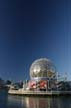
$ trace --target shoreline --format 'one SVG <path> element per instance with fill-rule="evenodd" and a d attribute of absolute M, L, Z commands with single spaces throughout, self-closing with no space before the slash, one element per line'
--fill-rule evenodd
<path fill-rule="evenodd" d="M 9 90 L 8 93 L 10 95 L 14 95 L 27 96 L 67 96 L 65 95 L 71 96 L 71 91 L 46 91 L 48 92 L 44 91 L 34 91 L 20 90 Z"/>

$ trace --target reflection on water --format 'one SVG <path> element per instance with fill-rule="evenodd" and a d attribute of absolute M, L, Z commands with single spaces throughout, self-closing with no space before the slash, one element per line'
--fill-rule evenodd
<path fill-rule="evenodd" d="M 26 98 L 26 107 L 29 108 L 50 108 L 50 103 L 51 99 L 49 98 Z"/>
<path fill-rule="evenodd" d="M 8 108 L 6 107 L 7 103 L 6 105 L 7 101 L 7 94 L 3 91 L 0 90 L 0 108 Z"/>
<path fill-rule="evenodd" d="M 8 96 L 7 104 L 7 108 L 26 108 L 25 105 L 25 99 L 23 97 L 19 96 Z"/>
<path fill-rule="evenodd" d="M 40 97 L 31 97 L 17 96 L 10 96 L 12 95 L 6 96 L 2 94 L 0 94 L 0 108 L 71 108 L 71 97 L 70 96 L 68 97 L 62 97 L 64 96 L 58 97 L 46 97 L 48 98 Z"/>
<path fill-rule="evenodd" d="M 65 98 L 67 97 L 49 97 L 45 98 L 39 97 L 28 97 L 14 96 L 10 96 L 9 95 L 7 104 L 8 108 L 71 108 L 71 97 Z"/>

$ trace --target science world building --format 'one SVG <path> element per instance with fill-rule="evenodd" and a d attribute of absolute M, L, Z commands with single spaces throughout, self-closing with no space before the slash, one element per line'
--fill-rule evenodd
<path fill-rule="evenodd" d="M 58 75 L 59 75 L 57 71 L 56 72 L 56 68 L 54 64 L 50 59 L 45 58 L 41 58 L 36 60 L 31 64 L 30 69 L 30 80 L 28 81 L 23 82 L 23 87 L 18 89 L 17 90 L 14 86 L 14 88 L 10 88 L 8 92 L 10 94 L 15 94 L 24 95 L 28 95 L 32 96 L 33 95 L 38 96 L 36 95 L 40 96 L 43 96 L 52 95 L 50 96 L 55 95 L 64 95 L 68 94 L 66 95 L 71 95 L 71 87 L 68 82 L 60 77 L 58 80 Z"/>
<path fill-rule="evenodd" d="M 30 80 L 28 84 L 29 89 L 32 90 L 43 90 L 41 91 L 45 90 L 43 91 L 54 89 L 56 89 L 57 76 L 56 78 L 57 75 L 56 68 L 54 64 L 50 59 L 45 58 L 41 58 L 36 60 L 35 60 L 30 67 Z"/>

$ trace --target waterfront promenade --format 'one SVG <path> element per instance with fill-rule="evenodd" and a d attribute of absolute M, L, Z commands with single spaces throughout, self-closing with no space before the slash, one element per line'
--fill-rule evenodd
<path fill-rule="evenodd" d="M 53 96 L 66 95 L 71 95 L 71 91 L 33 91 L 27 90 L 29 91 L 25 90 L 10 90 L 9 89 L 8 94 L 15 95 L 19 95 L 32 96 Z"/>

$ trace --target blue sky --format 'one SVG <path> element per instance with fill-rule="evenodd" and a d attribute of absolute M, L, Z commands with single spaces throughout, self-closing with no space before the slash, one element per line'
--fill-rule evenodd
<path fill-rule="evenodd" d="M 68 80 L 71 80 L 71 35 L 71 1 L 69 0 L 43 0 L 35 0 L 37 1 L 29 0 L 31 1 L 27 0 L 1 0 L 0 3 L 0 77 L 1 77 L 6 80 L 9 79 L 17 81 L 27 79 L 29 79 L 29 69 L 32 62 L 37 59 L 43 57 L 48 58 L 52 60 L 56 66 L 57 70 L 60 74 L 65 74 L 63 73 L 67 72 Z"/>

